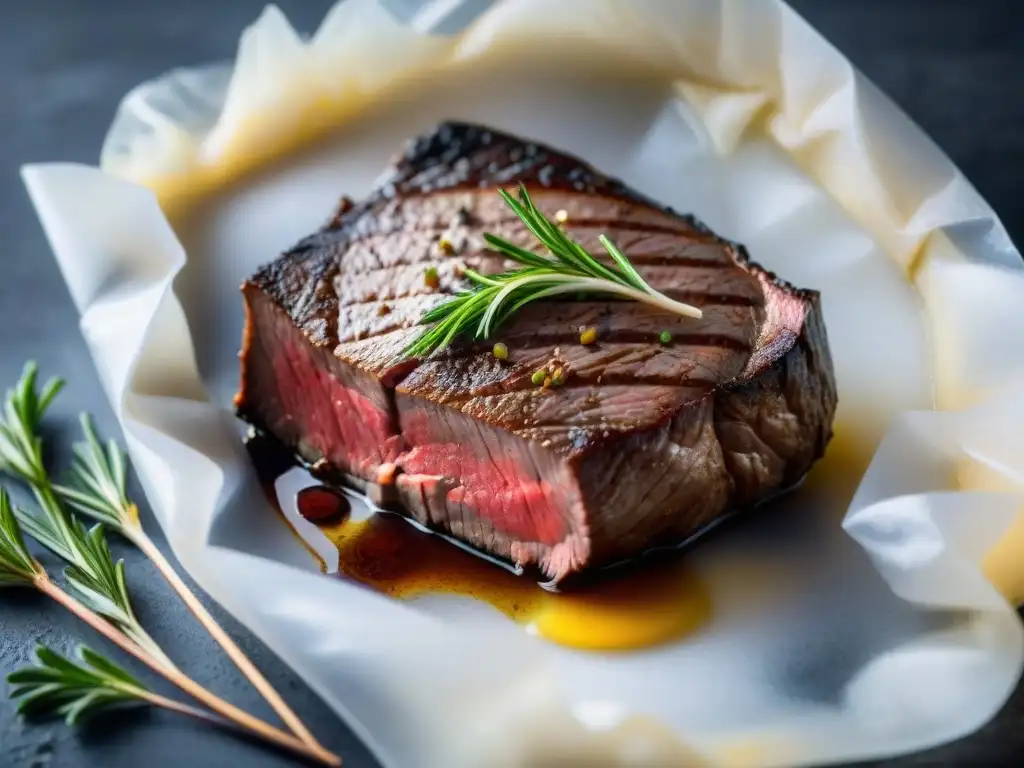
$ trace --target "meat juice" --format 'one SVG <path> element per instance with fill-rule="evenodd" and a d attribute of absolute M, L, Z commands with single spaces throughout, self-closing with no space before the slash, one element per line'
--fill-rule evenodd
<path fill-rule="evenodd" d="M 589 651 L 624 651 L 654 646 L 692 635 L 709 621 L 713 609 L 709 593 L 694 573 L 676 556 L 651 557 L 598 574 L 583 582 L 565 584 L 555 592 L 514 568 L 421 528 L 396 513 L 378 511 L 363 520 L 352 517 L 346 493 L 324 485 L 311 485 L 300 490 L 290 502 L 279 494 L 277 480 L 295 464 L 270 438 L 254 436 L 246 444 L 270 502 L 326 573 L 364 585 L 393 599 L 412 600 L 430 595 L 455 595 L 484 602 L 534 635 L 563 646 Z M 311 542 L 290 517 L 299 517 L 315 525 L 321 541 Z M 330 562 L 321 555 L 325 541 L 337 550 L 337 559 Z"/>

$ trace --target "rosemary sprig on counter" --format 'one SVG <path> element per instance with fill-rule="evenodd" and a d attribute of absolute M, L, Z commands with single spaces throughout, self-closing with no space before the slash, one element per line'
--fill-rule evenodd
<path fill-rule="evenodd" d="M 327 766 L 341 765 L 337 756 L 321 748 L 314 748 L 292 735 L 273 727 L 218 697 L 175 668 L 169 668 L 159 659 L 149 653 L 123 631 L 57 585 L 27 550 L 21 531 L 5 490 L 0 487 L 0 585 L 31 587 L 55 601 L 104 637 L 207 707 L 210 712 L 192 707 L 148 691 L 140 685 L 131 688 L 131 696 L 157 706 L 201 718 L 213 724 L 243 730 L 273 745 L 316 760 Z M 92 653 L 87 661 L 93 669 L 108 673 L 90 681 L 83 673 L 73 681 L 66 679 L 61 683 L 46 679 L 47 674 L 34 667 L 24 668 L 8 675 L 8 682 L 14 686 L 12 697 L 33 697 L 35 704 L 25 705 L 23 700 L 20 710 L 30 706 L 32 714 L 58 714 L 73 719 L 106 703 L 114 703 L 110 689 L 110 672 L 120 667 Z M 46 653 L 43 657 L 43 666 L 60 666 L 58 655 Z M 122 698 L 129 695 L 129 690 L 121 688 Z M 55 695 L 46 696 L 48 690 Z"/>
<path fill-rule="evenodd" d="M 104 446 L 99 442 L 88 414 L 82 414 L 80 418 L 85 440 L 74 446 L 75 457 L 70 485 L 55 485 L 56 493 L 78 511 L 111 528 L 136 545 L 152 562 L 194 615 L 288 727 L 301 739 L 314 748 L 323 749 L 312 734 L 240 648 L 218 623 L 179 575 L 142 527 L 137 506 L 128 498 L 126 490 L 127 466 L 125 456 L 115 441 L 111 440 Z"/>
<path fill-rule="evenodd" d="M 148 692 L 143 684 L 136 680 L 126 671 L 83 646 L 78 649 L 79 664 L 70 661 L 44 646 L 37 646 L 35 665 L 17 671 L 8 676 L 8 682 L 12 685 L 11 698 L 18 701 L 18 713 L 30 717 L 59 714 L 70 725 L 74 725 L 89 715 L 112 706 L 142 701 Z"/>
<path fill-rule="evenodd" d="M 45 646 L 37 646 L 34 665 L 20 669 L 8 676 L 8 682 L 12 687 L 10 697 L 18 702 L 18 713 L 29 718 L 53 716 L 62 717 L 68 725 L 74 726 L 93 714 L 115 707 L 130 705 L 149 705 L 191 716 L 222 727 L 231 724 L 206 711 L 154 693 L 124 669 L 85 646 L 79 646 L 76 651 L 77 662 L 63 657 Z"/>
<path fill-rule="evenodd" d="M 44 414 L 64 385 L 61 379 L 51 379 L 37 392 L 37 367 L 29 362 L 18 384 L 7 393 L 0 422 L 0 470 L 30 486 L 38 506 L 38 512 L 20 508 L 14 511 L 21 525 L 29 535 L 69 564 L 64 573 L 68 583 L 87 607 L 110 621 L 148 653 L 170 669 L 176 666 L 143 628 L 133 610 L 126 583 L 123 561 L 114 562 L 107 546 L 102 526 L 98 525 L 89 530 L 80 522 L 68 515 L 56 493 L 43 461 L 43 443 L 37 433 Z"/>
<path fill-rule="evenodd" d="M 200 718 L 217 725 L 239 728 L 269 743 L 330 766 L 340 765 L 340 759 L 318 743 L 300 723 L 294 735 L 272 726 L 216 696 L 179 671 L 139 624 L 130 609 L 122 562 L 112 563 L 103 533 L 104 522 L 144 548 L 174 587 L 189 594 L 185 602 L 201 620 L 204 613 L 219 633 L 224 634 L 140 528 L 137 510 L 124 493 L 126 469 L 123 455 L 112 442 L 104 451 L 86 417 L 82 417 L 87 441 L 78 447 L 72 486 L 53 485 L 43 465 L 43 443 L 37 432 L 43 415 L 62 385 L 52 382 L 36 391 L 36 366 L 29 364 L 17 386 L 8 395 L 0 425 L 0 470 L 29 484 L 39 505 L 38 511 L 12 507 L 6 490 L 0 487 L 0 586 L 29 586 L 50 597 L 120 648 L 211 710 L 197 709 L 121 681 L 120 694 L 161 707 Z M 9 679 L 21 697 L 40 697 L 36 710 L 71 717 L 114 701 L 111 684 L 119 667 L 91 652 L 83 661 L 96 677 L 90 678 L 86 667 L 75 674 L 57 654 L 43 654 L 42 667 L 62 669 L 69 676 L 56 688 L 46 688 L 45 677 L 58 671 L 40 672 L 38 667 L 15 672 Z M 54 582 L 25 546 L 22 528 L 41 544 L 72 564 L 64 573 L 77 598 Z M 87 510 L 102 522 L 89 531 L 63 508 L 59 495 L 63 494 L 74 507 Z M 261 679 L 280 706 L 297 722 L 297 718 L 256 671 L 257 681 Z M 225 647 L 243 655 L 226 635 L 227 644 L 213 633 Z"/>
<path fill-rule="evenodd" d="M 614 296 L 646 303 L 672 313 L 697 319 L 702 317 L 701 309 L 676 301 L 653 289 L 611 240 L 601 234 L 599 241 L 613 261 L 611 267 L 603 264 L 537 209 L 524 186 L 520 185 L 517 199 L 501 188 L 499 194 L 551 256 L 526 250 L 492 234 L 485 234 L 484 239 L 492 248 L 524 268 L 494 275 L 484 275 L 472 269 L 465 269 L 465 276 L 473 285 L 472 289 L 460 293 L 424 314 L 419 323 L 432 325 L 404 350 L 405 357 L 424 357 L 449 346 L 456 337 L 465 334 L 477 339 L 485 339 L 510 316 L 531 302 L 560 295 L 588 293 Z"/>

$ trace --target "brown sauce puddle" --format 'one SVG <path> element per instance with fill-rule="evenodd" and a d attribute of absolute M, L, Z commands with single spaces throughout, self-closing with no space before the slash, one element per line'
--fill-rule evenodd
<path fill-rule="evenodd" d="M 609 573 L 555 593 L 528 578 L 458 546 L 439 535 L 425 532 L 397 514 L 379 511 L 362 520 L 351 516 L 347 494 L 321 485 L 308 485 L 297 492 L 281 485 L 280 478 L 295 466 L 265 438 L 255 437 L 246 442 L 269 499 L 298 538 L 318 561 L 323 571 L 359 583 L 395 599 L 412 600 L 429 595 L 457 595 L 482 601 L 523 626 L 526 631 L 556 644 L 589 651 L 627 651 L 659 645 L 688 636 L 707 624 L 713 612 L 709 593 L 696 575 L 676 558 L 667 557 L 615 569 Z"/>

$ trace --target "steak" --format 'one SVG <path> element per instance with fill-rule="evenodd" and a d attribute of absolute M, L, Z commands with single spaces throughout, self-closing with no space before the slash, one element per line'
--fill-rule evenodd
<path fill-rule="evenodd" d="M 481 126 L 447 122 L 413 141 L 393 159 L 375 191 L 359 203 L 344 197 L 329 222 L 243 283 L 246 320 L 241 354 L 242 376 L 236 403 L 239 416 L 281 441 L 329 482 L 355 484 L 379 503 L 491 555 L 542 573 L 552 581 L 690 539 L 733 511 L 748 509 L 799 482 L 826 449 L 836 406 L 836 387 L 818 293 L 796 289 L 750 261 L 744 248 L 714 234 L 696 219 L 663 207 L 570 155 Z M 563 221 L 567 233 L 595 255 L 605 253 L 596 240 L 603 232 L 621 248 L 653 288 L 704 310 L 698 321 L 640 303 L 595 297 L 533 302 L 512 316 L 487 343 L 464 341 L 426 359 L 404 359 L 401 353 L 422 330 L 417 324 L 424 312 L 468 285 L 461 276 L 467 267 L 489 275 L 517 266 L 485 246 L 482 235 L 488 231 L 530 250 L 536 242 L 496 192 L 523 183 L 540 210 Z M 539 388 L 530 377 L 553 361 L 566 372 L 563 386 Z M 597 343 L 581 345 L 580 328 L 596 328 Z M 509 348 L 506 361 L 494 358 L 491 344 L 500 340 Z M 658 343 L 663 330 L 672 334 L 669 344 Z"/>

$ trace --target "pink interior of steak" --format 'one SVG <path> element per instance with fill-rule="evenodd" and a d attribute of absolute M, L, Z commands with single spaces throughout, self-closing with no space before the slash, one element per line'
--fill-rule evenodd
<path fill-rule="evenodd" d="M 382 466 L 397 461 L 403 444 L 389 401 L 390 397 L 380 380 L 352 367 L 340 364 L 328 351 L 310 344 L 300 329 L 296 328 L 287 315 L 265 295 L 254 289 L 246 292 L 249 319 L 243 357 L 247 361 L 245 403 L 259 403 L 258 411 L 261 424 L 271 433 L 293 448 L 309 464 L 324 462 L 352 476 L 375 482 Z"/>
<path fill-rule="evenodd" d="M 574 529 L 576 521 L 571 518 L 573 503 L 577 501 L 574 487 L 563 466 L 551 455 L 514 435 L 491 429 L 455 410 L 416 398 L 399 396 L 400 425 L 410 448 L 397 462 L 403 473 L 398 476 L 398 488 L 403 504 L 425 523 L 443 525 L 458 517 L 462 526 L 483 525 L 515 540 L 555 546 Z"/>
<path fill-rule="evenodd" d="M 513 266 L 484 247 L 483 232 L 492 232 L 532 250 L 536 243 L 494 191 L 458 184 L 438 191 L 398 161 L 398 190 L 343 214 L 328 228 L 245 284 L 248 319 L 238 411 L 313 462 L 320 461 L 401 504 L 405 513 L 492 554 L 539 567 L 552 579 L 685 538 L 737 505 L 753 503 L 802 475 L 829 439 L 836 394 L 815 295 L 794 290 L 747 262 L 742 251 L 685 218 L 621 193 L 605 194 L 596 175 L 586 184 L 530 184 L 534 201 L 550 216 L 564 210 L 569 234 L 596 255 L 604 252 L 596 240 L 602 232 L 618 244 L 654 288 L 703 308 L 702 320 L 678 317 L 641 303 L 599 300 L 536 303 L 517 313 L 494 337 L 508 345 L 508 360 L 495 360 L 490 344 L 461 344 L 435 359 L 404 361 L 399 354 L 422 329 L 415 325 L 425 311 L 465 285 L 460 275 L 467 266 L 491 274 Z M 520 141 L 506 139 L 466 149 L 474 166 L 505 168 Z M 530 378 L 541 367 L 562 368 L 565 384 L 541 390 Z M 584 347 L 579 340 L 580 327 L 597 328 L 598 343 Z M 436 268 L 438 281 L 425 279 L 427 266 Z M 663 330 L 672 335 L 670 344 L 658 343 Z"/>

